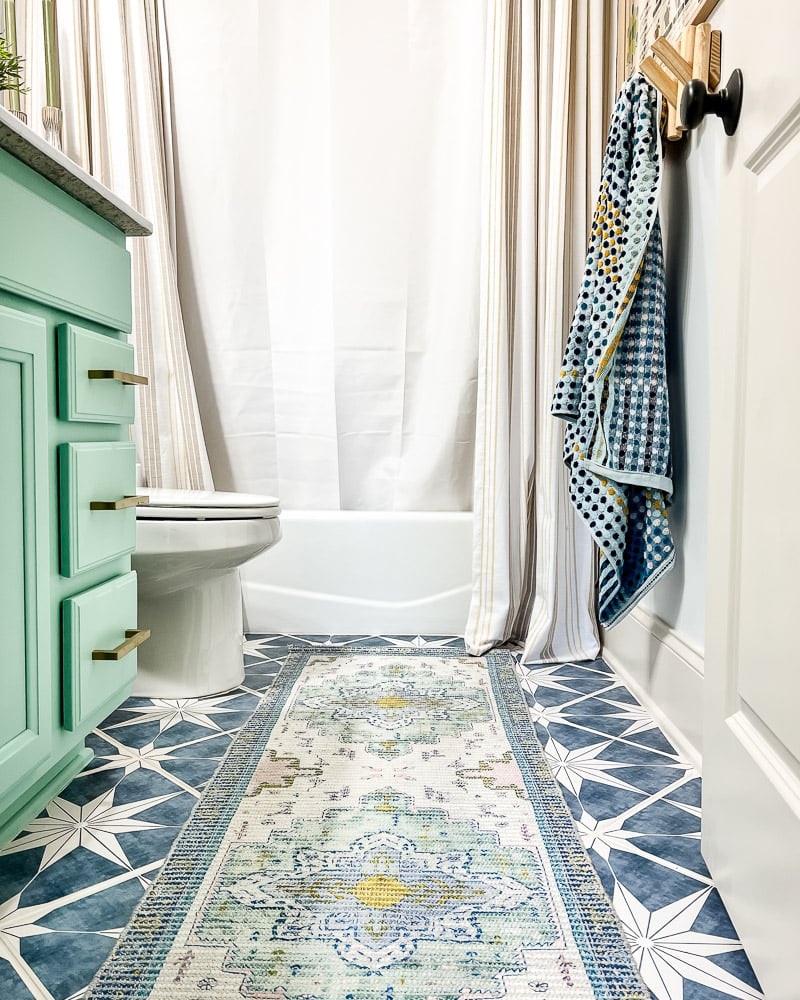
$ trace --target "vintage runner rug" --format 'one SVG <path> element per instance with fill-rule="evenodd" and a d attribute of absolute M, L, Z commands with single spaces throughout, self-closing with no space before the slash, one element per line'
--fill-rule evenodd
<path fill-rule="evenodd" d="M 537 738 L 508 652 L 471 657 L 459 652 L 427 649 L 306 647 L 293 653 L 252 719 L 238 735 L 160 873 L 88 994 L 91 1000 L 142 998 L 198 1000 L 251 997 L 261 1000 L 530 1000 L 648 1000 L 609 902 L 581 844 Z"/>

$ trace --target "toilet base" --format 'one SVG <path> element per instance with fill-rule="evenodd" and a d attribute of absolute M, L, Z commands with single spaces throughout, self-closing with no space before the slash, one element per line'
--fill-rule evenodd
<path fill-rule="evenodd" d="M 138 627 L 151 629 L 151 638 L 138 648 L 138 669 L 132 692 L 133 696 L 169 699 L 195 698 L 225 693 L 239 686 L 244 678 L 242 599 L 238 569 L 211 570 L 189 587 L 145 596 L 139 588 Z"/>

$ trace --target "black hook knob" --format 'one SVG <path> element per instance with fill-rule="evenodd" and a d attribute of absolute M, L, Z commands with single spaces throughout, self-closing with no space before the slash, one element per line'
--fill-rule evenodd
<path fill-rule="evenodd" d="M 725 88 L 715 93 L 709 93 L 704 83 L 698 79 L 691 80 L 684 88 L 681 101 L 681 118 L 686 128 L 692 130 L 700 124 L 707 114 L 713 114 L 721 118 L 727 135 L 732 136 L 736 131 L 740 118 L 743 95 L 743 76 L 740 69 L 735 68 Z"/>

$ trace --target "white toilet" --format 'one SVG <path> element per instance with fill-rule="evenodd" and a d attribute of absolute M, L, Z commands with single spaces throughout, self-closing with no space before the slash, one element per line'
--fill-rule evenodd
<path fill-rule="evenodd" d="M 138 575 L 139 626 L 151 630 L 151 638 L 138 648 L 138 671 L 132 694 L 143 697 L 177 699 L 222 693 L 238 686 L 244 677 L 242 599 L 238 567 L 280 540 L 279 501 L 274 497 L 218 492 L 143 488 L 150 504 L 137 507 L 136 540 L 138 545 L 131 562 Z"/>

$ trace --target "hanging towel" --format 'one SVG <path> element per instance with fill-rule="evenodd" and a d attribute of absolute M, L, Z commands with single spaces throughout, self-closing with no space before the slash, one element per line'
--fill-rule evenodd
<path fill-rule="evenodd" d="M 572 502 L 599 546 L 598 611 L 601 624 L 609 627 L 619 622 L 674 563 L 674 549 L 666 512 L 672 493 L 669 415 L 665 357 L 665 277 L 658 207 L 661 180 L 660 99 L 656 90 L 639 74 L 624 84 L 612 117 L 584 274 L 551 411 L 567 421 L 564 451 Z"/>

